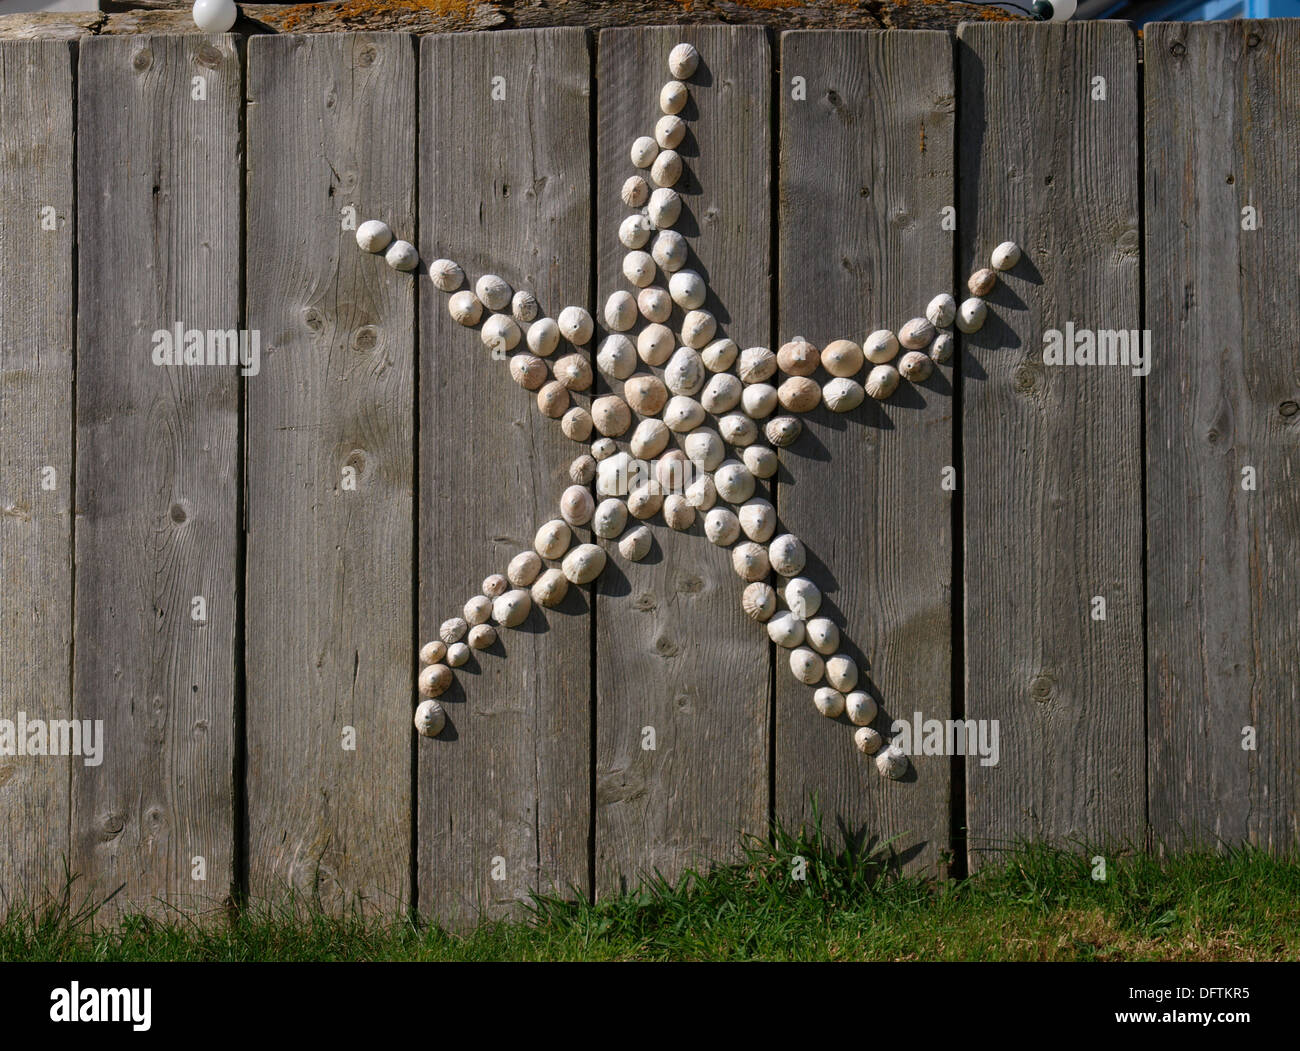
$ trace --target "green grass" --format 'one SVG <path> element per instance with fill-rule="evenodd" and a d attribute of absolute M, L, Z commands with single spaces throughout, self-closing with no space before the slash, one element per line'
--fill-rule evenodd
<path fill-rule="evenodd" d="M 1163 860 L 1135 852 L 1018 847 L 968 879 L 946 881 L 900 876 L 890 868 L 887 849 L 861 852 L 827 844 L 815 831 L 745 842 L 742 861 L 670 883 L 661 879 L 599 904 L 553 898 L 536 899 L 516 921 L 488 923 L 460 936 L 402 918 L 332 917 L 279 905 L 248 905 L 235 917 L 216 916 L 199 925 L 177 913 L 161 920 L 131 917 L 112 926 L 96 921 L 94 903 L 76 903 L 73 878 L 58 901 L 35 908 L 13 908 L 0 927 L 0 960 L 132 960 L 293 961 L 326 960 L 1227 960 L 1300 959 L 1300 857 L 1274 858 L 1252 849 L 1183 854 Z M 1090 859 L 1095 853 L 1107 856 L 1107 880 L 1093 880 Z M 806 880 L 791 879 L 797 858 L 807 859 Z"/>

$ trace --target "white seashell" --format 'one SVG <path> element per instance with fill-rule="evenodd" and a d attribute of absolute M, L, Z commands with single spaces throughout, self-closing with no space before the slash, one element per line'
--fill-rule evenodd
<path fill-rule="evenodd" d="M 527 330 L 526 341 L 529 348 L 532 352 L 540 357 L 548 357 L 558 347 L 560 336 L 559 326 L 553 318 L 545 317 L 533 322 Z"/>
<path fill-rule="evenodd" d="M 606 337 L 600 344 L 596 357 L 597 368 L 605 375 L 618 380 L 625 380 L 632 376 L 637 366 L 637 356 L 635 347 L 630 338 L 620 333 L 615 333 Z"/>
<path fill-rule="evenodd" d="M 557 324 L 561 335 L 575 345 L 584 345 L 590 341 L 594 332 L 594 322 L 589 312 L 584 308 L 576 306 L 567 306 L 559 312 Z"/>
<path fill-rule="evenodd" d="M 459 617 L 452 617 L 442 623 L 439 630 L 439 635 L 443 642 L 449 645 L 458 641 L 463 638 L 468 628 L 466 621 Z"/>
<path fill-rule="evenodd" d="M 779 467 L 779 460 L 775 451 L 766 446 L 754 444 L 745 448 L 742 453 L 742 460 L 745 465 L 756 478 L 769 478 L 775 475 Z"/>
<path fill-rule="evenodd" d="M 803 621 L 788 610 L 775 613 L 768 622 L 767 631 L 772 641 L 784 648 L 793 648 L 801 645 L 805 636 L 805 625 Z"/>
<path fill-rule="evenodd" d="M 587 355 L 575 353 L 564 356 L 554 362 L 552 369 L 555 379 L 569 389 L 576 391 L 585 390 L 590 387 L 593 379 L 593 372 Z"/>
<path fill-rule="evenodd" d="M 640 519 L 647 519 L 658 513 L 663 504 L 663 495 L 662 488 L 655 481 L 647 481 L 635 487 L 628 496 L 627 503 L 629 513 L 634 517 Z"/>
<path fill-rule="evenodd" d="M 504 593 L 508 588 L 508 580 L 503 574 L 492 574 L 485 578 L 482 584 L 482 590 L 485 595 L 490 598 L 494 598 Z"/>
<path fill-rule="evenodd" d="M 378 253 L 384 251 L 392 241 L 393 235 L 390 227 L 381 220 L 366 220 L 357 227 L 356 234 L 356 240 L 358 245 L 362 250 L 373 253 Z"/>
<path fill-rule="evenodd" d="M 821 350 L 820 360 L 822 366 L 832 377 L 850 378 L 856 375 L 862 368 L 865 360 L 861 346 L 850 340 L 843 339 L 834 341 Z"/>
<path fill-rule="evenodd" d="M 730 545 L 738 539 L 740 534 L 740 527 L 738 517 L 728 509 L 720 507 L 715 507 L 706 514 L 704 526 L 705 536 L 714 544 L 725 547 Z"/>
<path fill-rule="evenodd" d="M 574 485 L 565 489 L 560 501 L 561 515 L 569 526 L 581 526 L 590 521 L 595 509 L 594 499 L 591 493 L 584 485 Z"/>
<path fill-rule="evenodd" d="M 689 252 L 685 238 L 675 230 L 668 229 L 658 232 L 651 250 L 652 258 L 661 269 L 670 274 L 679 270 L 685 265 Z"/>
<path fill-rule="evenodd" d="M 745 386 L 742 395 L 742 406 L 747 415 L 756 420 L 763 419 L 770 415 L 775 410 L 779 403 L 778 389 L 767 383 L 753 383 Z"/>
<path fill-rule="evenodd" d="M 707 287 L 702 277 L 696 271 L 683 269 L 676 272 L 669 278 L 669 292 L 674 302 L 685 310 L 693 310 L 702 306 L 707 297 Z"/>
<path fill-rule="evenodd" d="M 683 320 L 681 332 L 682 342 L 691 348 L 700 349 L 707 345 L 713 338 L 717 330 L 716 320 L 710 312 L 703 310 L 692 310 L 687 313 Z"/>
<path fill-rule="evenodd" d="M 512 298 L 512 291 L 508 283 L 498 275 L 488 274 L 479 278 L 475 285 L 475 292 L 478 298 L 488 310 L 501 311 L 508 307 Z"/>
<path fill-rule="evenodd" d="M 397 240 L 392 243 L 385 253 L 385 261 L 392 268 L 399 271 L 412 271 L 418 266 L 419 262 L 418 252 L 413 244 L 404 240 Z"/>
<path fill-rule="evenodd" d="M 589 412 L 584 407 L 575 406 L 566 411 L 561 420 L 561 429 L 565 436 L 575 441 L 583 442 L 589 439 L 593 426 Z"/>
<path fill-rule="evenodd" d="M 639 250 L 629 252 L 624 256 L 623 265 L 623 274 L 630 283 L 639 288 L 643 288 L 649 285 L 654 281 L 656 274 L 656 267 L 652 257 L 648 253 Z"/>
<path fill-rule="evenodd" d="M 822 398 L 828 409 L 838 413 L 849 412 L 861 405 L 865 396 L 865 392 L 861 384 L 850 378 L 835 378 L 826 383 L 822 389 Z"/>
<path fill-rule="evenodd" d="M 718 420 L 718 430 L 723 440 L 731 445 L 742 448 L 751 444 L 757 440 L 758 432 L 757 424 L 749 417 L 739 413 L 731 413 Z"/>
<path fill-rule="evenodd" d="M 631 423 L 631 412 L 625 402 L 617 395 L 607 395 L 598 398 L 592 403 L 591 412 L 595 429 L 604 436 L 616 437 L 625 433 Z"/>
<path fill-rule="evenodd" d="M 494 627 L 485 623 L 480 623 L 470 628 L 467 638 L 468 644 L 473 648 L 482 650 L 491 647 L 497 640 L 497 633 Z"/>
<path fill-rule="evenodd" d="M 439 639 L 428 642 L 421 648 L 419 656 L 422 664 L 431 664 L 441 662 L 447 653 L 447 645 Z"/>
<path fill-rule="evenodd" d="M 482 317 L 483 305 L 472 292 L 467 290 L 454 293 L 448 301 L 448 309 L 452 318 L 459 323 L 468 327 L 477 324 Z"/>
<path fill-rule="evenodd" d="M 664 369 L 663 381 L 669 390 L 678 395 L 694 395 L 700 391 L 705 381 L 705 368 L 698 352 L 690 347 L 682 347 L 677 350 Z"/>
<path fill-rule="evenodd" d="M 740 402 L 744 387 L 737 377 L 727 372 L 721 372 L 713 375 L 709 380 L 700 398 L 701 404 L 707 412 L 714 414 L 725 413 L 736 407 Z"/>
<path fill-rule="evenodd" d="M 522 334 L 515 320 L 507 314 L 495 313 L 485 321 L 480 331 L 481 340 L 484 346 L 495 352 L 502 354 L 513 349 L 519 344 Z"/>
<path fill-rule="evenodd" d="M 468 625 L 473 626 L 486 622 L 491 612 L 491 599 L 484 595 L 477 595 L 468 600 L 463 608 L 463 617 Z"/>
<path fill-rule="evenodd" d="M 803 577 L 794 577 L 787 582 L 784 589 L 784 596 L 787 608 L 801 620 L 805 621 L 816 614 L 821 604 L 821 592 L 812 581 Z"/>
<path fill-rule="evenodd" d="M 683 142 L 686 131 L 686 124 L 678 115 L 663 115 L 656 123 L 654 136 L 657 143 L 662 149 L 674 150 Z"/>
<path fill-rule="evenodd" d="M 543 568 L 542 559 L 536 551 L 526 551 L 521 552 L 514 557 L 508 565 L 506 575 L 507 579 L 512 586 L 519 588 L 526 587 L 534 581 Z"/>
<path fill-rule="evenodd" d="M 545 384 L 537 391 L 537 403 L 539 411 L 548 418 L 559 418 L 565 414 L 570 404 L 570 397 L 568 389 L 562 384 L 557 381 L 552 381 Z"/>
<path fill-rule="evenodd" d="M 683 163 L 679 154 L 674 149 L 664 149 L 656 157 L 651 167 L 651 175 L 654 182 L 660 187 L 672 187 L 677 183 L 681 176 L 683 168 Z"/>
<path fill-rule="evenodd" d="M 783 381 L 777 392 L 780 405 L 788 411 L 801 413 L 811 411 L 820 403 L 822 394 L 820 386 L 813 380 L 807 377 L 793 376 Z"/>
<path fill-rule="evenodd" d="M 680 531 L 686 530 L 694 523 L 696 515 L 696 509 L 690 505 L 685 496 L 673 492 L 664 498 L 663 509 L 663 515 L 665 522 L 670 528 Z"/>
<path fill-rule="evenodd" d="M 898 368 L 901 376 L 914 383 L 921 383 L 931 375 L 933 364 L 929 356 L 919 351 L 910 351 L 901 358 Z"/>
<path fill-rule="evenodd" d="M 534 539 L 534 550 L 543 557 L 553 559 L 558 558 L 568 549 L 572 535 L 570 527 L 559 518 L 546 523 L 538 529 Z"/>
<path fill-rule="evenodd" d="M 665 187 L 660 187 L 652 192 L 647 207 L 647 215 L 656 229 L 662 230 L 672 227 L 680 217 L 682 208 L 682 202 L 679 195 L 675 190 Z"/>
<path fill-rule="evenodd" d="M 878 711 L 877 703 L 870 695 L 862 691 L 853 691 L 846 697 L 846 711 L 851 722 L 858 726 L 866 726 L 874 720 Z"/>
<path fill-rule="evenodd" d="M 520 386 L 526 390 L 538 390 L 546 380 L 548 374 L 546 364 L 542 359 L 528 353 L 520 353 L 511 357 L 509 364 L 512 379 Z"/>
<path fill-rule="evenodd" d="M 597 494 L 603 497 L 626 496 L 631 484 L 630 480 L 635 473 L 632 457 L 626 452 L 618 452 L 598 460 L 598 467 L 596 485 Z M 593 455 L 595 450 L 593 445 Z"/>
<path fill-rule="evenodd" d="M 581 585 L 589 583 L 599 575 L 605 566 L 607 556 L 603 548 L 593 544 L 582 544 L 572 550 L 564 559 L 562 565 L 564 575 L 571 583 Z"/>
<path fill-rule="evenodd" d="M 671 298 L 665 289 L 655 286 L 640 289 L 637 295 L 637 306 L 642 315 L 649 321 L 662 328 L 662 323 L 668 320 L 672 313 L 673 305 Z M 671 351 L 672 340 L 670 333 L 668 343 Z"/>
<path fill-rule="evenodd" d="M 537 318 L 539 311 L 539 306 L 535 296 L 530 292 L 523 289 L 514 293 L 511 302 L 511 315 L 518 323 L 528 323 L 533 321 Z"/>
<path fill-rule="evenodd" d="M 931 360 L 938 364 L 944 364 L 951 359 L 955 344 L 955 338 L 951 332 L 939 332 L 929 349 Z"/>
<path fill-rule="evenodd" d="M 877 755 L 875 761 L 878 772 L 887 777 L 895 780 L 900 779 L 906 774 L 909 764 L 908 756 L 899 746 L 891 744 Z"/>
<path fill-rule="evenodd" d="M 836 688 L 846 693 L 853 690 L 858 681 L 858 668 L 852 658 L 844 654 L 837 654 L 826 660 L 826 676 L 829 683 Z"/>
<path fill-rule="evenodd" d="M 648 527 L 642 525 L 634 528 L 621 538 L 619 542 L 619 550 L 623 557 L 634 562 L 642 560 L 650 551 L 652 544 L 652 535 Z"/>
<path fill-rule="evenodd" d="M 806 561 L 806 550 L 802 542 L 792 534 L 784 534 L 774 539 L 769 546 L 769 558 L 773 569 L 782 576 L 793 577 L 804 568 Z"/>
<path fill-rule="evenodd" d="M 983 325 L 987 315 L 987 306 L 983 299 L 971 298 L 962 302 L 958 310 L 956 326 L 962 333 L 970 334 L 978 331 Z"/>
<path fill-rule="evenodd" d="M 739 509 L 738 516 L 742 531 L 751 540 L 764 543 L 772 538 L 776 525 L 776 512 L 772 504 L 762 499 L 750 499 Z"/>
<path fill-rule="evenodd" d="M 828 718 L 837 718 L 843 714 L 845 709 L 845 699 L 842 693 L 829 687 L 821 687 L 814 692 L 814 705 L 820 713 Z"/>
<path fill-rule="evenodd" d="M 459 289 L 464 282 L 465 276 L 463 269 L 453 260 L 443 258 L 434 261 L 428 266 L 430 279 L 439 290 L 450 293 Z"/>
<path fill-rule="evenodd" d="M 1019 261 L 1021 257 L 1021 250 L 1015 241 L 1007 241 L 998 245 L 990 255 L 990 264 L 995 270 L 1004 271 L 1012 269 Z"/>
<path fill-rule="evenodd" d="M 898 342 L 903 348 L 911 350 L 919 350 L 929 345 L 936 333 L 935 326 L 926 318 L 913 318 L 904 325 L 899 331 Z"/>
<path fill-rule="evenodd" d="M 436 700 L 425 700 L 417 707 L 414 717 L 414 725 L 418 733 L 427 737 L 436 737 L 442 732 L 446 724 L 446 712 Z"/>
<path fill-rule="evenodd" d="M 718 434 L 709 428 L 700 428 L 687 435 L 683 442 L 683 450 L 694 465 L 702 471 L 711 472 L 721 464 L 725 456 L 725 448 Z"/>
<path fill-rule="evenodd" d="M 673 75 L 681 80 L 685 80 L 692 76 L 698 67 L 700 57 L 695 47 L 688 43 L 679 43 L 673 47 L 669 54 L 669 68 Z"/>
<path fill-rule="evenodd" d="M 652 418 L 642 420 L 634 431 L 629 443 L 632 454 L 639 459 L 650 459 L 659 455 L 667 446 L 672 434 L 662 420 Z"/>
<path fill-rule="evenodd" d="M 824 663 L 823 658 L 807 647 L 798 647 L 791 651 L 789 659 L 791 670 L 796 679 L 806 684 L 811 685 L 820 681 L 824 673 Z"/>
<path fill-rule="evenodd" d="M 626 217 L 619 226 L 618 239 L 623 246 L 629 249 L 642 249 L 649 241 L 652 231 L 649 220 L 645 215 L 637 213 Z"/>
<path fill-rule="evenodd" d="M 571 480 L 575 483 L 586 486 L 594 480 L 597 468 L 597 461 L 587 452 L 577 457 L 571 462 L 568 473 Z"/>
<path fill-rule="evenodd" d="M 671 430 L 680 434 L 696 429 L 704 422 L 705 413 L 699 402 L 690 397 L 678 395 L 669 400 L 663 414 L 663 420 Z"/>
<path fill-rule="evenodd" d="M 425 697 L 436 697 L 444 693 L 451 683 L 453 677 L 449 667 L 444 664 L 435 663 L 424 669 L 420 674 L 417 681 L 418 692 Z"/>
<path fill-rule="evenodd" d="M 806 629 L 809 645 L 819 653 L 828 656 L 834 654 L 839 645 L 840 635 L 838 628 L 832 621 L 824 617 L 814 617 L 808 621 Z"/>
<path fill-rule="evenodd" d="M 598 463 L 614 455 L 617 451 L 617 444 L 612 439 L 603 437 L 598 439 L 592 443 L 591 449 L 592 455 L 597 459 Z"/>
<path fill-rule="evenodd" d="M 592 519 L 592 530 L 597 536 L 608 539 L 613 539 L 621 535 L 626 526 L 628 515 L 625 502 L 615 497 L 604 499 L 596 509 Z"/>
<path fill-rule="evenodd" d="M 941 293 L 933 298 L 927 306 L 926 311 L 926 317 L 937 329 L 949 328 L 955 320 L 957 305 L 953 296 L 947 293 Z"/>
<path fill-rule="evenodd" d="M 820 365 L 820 354 L 817 348 L 803 338 L 797 338 L 782 345 L 777 354 L 778 369 L 789 376 L 811 376 Z"/>
<path fill-rule="evenodd" d="M 733 568 L 740 578 L 747 581 L 757 581 L 767 576 L 769 569 L 766 551 L 762 545 L 748 541 L 737 544 L 732 553 Z"/>
<path fill-rule="evenodd" d="M 660 107 L 664 114 L 674 115 L 680 113 L 686 105 L 688 94 L 686 86 L 678 80 L 673 80 L 665 84 L 661 90 L 660 97 Z"/>
<path fill-rule="evenodd" d="M 628 178 L 623 184 L 620 193 L 623 203 L 630 207 L 639 208 L 645 205 L 649 199 L 650 189 L 645 179 L 639 175 L 635 175 Z"/>
<path fill-rule="evenodd" d="M 694 480 L 686 489 L 684 494 L 688 503 L 699 511 L 708 511 L 716 503 L 717 495 L 715 486 L 710 475 L 704 474 Z"/>
<path fill-rule="evenodd" d="M 446 659 L 446 663 L 453 668 L 462 666 L 467 663 L 471 655 L 469 646 L 462 642 L 458 642 L 449 646 Z"/>
<path fill-rule="evenodd" d="M 638 168 L 644 169 L 650 166 L 659 152 L 659 147 L 655 139 L 649 136 L 640 136 L 634 140 L 630 149 L 630 158 L 633 164 Z"/>
<path fill-rule="evenodd" d="M 899 348 L 898 340 L 890 330 L 881 329 L 871 332 L 864 342 L 863 347 L 864 355 L 867 361 L 877 364 L 883 364 L 893 360 L 897 355 Z"/>
<path fill-rule="evenodd" d="M 802 423 L 796 418 L 788 416 L 783 416 L 769 420 L 764 429 L 767 440 L 775 446 L 783 448 L 792 444 L 798 437 L 802 429 Z"/>
<path fill-rule="evenodd" d="M 867 755 L 874 754 L 880 747 L 882 742 L 879 732 L 865 726 L 854 732 L 854 744 L 857 749 Z"/>
<path fill-rule="evenodd" d="M 663 455 L 654 463 L 654 476 L 664 493 L 680 493 L 684 490 L 688 476 L 693 477 L 693 470 L 681 449 L 673 449 Z"/>
<path fill-rule="evenodd" d="M 997 282 L 997 272 L 989 268 L 982 268 L 973 273 L 968 280 L 968 289 L 973 296 L 980 297 L 986 297 L 993 289 Z"/>
<path fill-rule="evenodd" d="M 656 415 L 668 401 L 669 393 L 663 382 L 657 376 L 642 374 L 629 379 L 624 383 L 623 396 L 633 410 L 644 416 Z"/>
<path fill-rule="evenodd" d="M 719 496 L 724 500 L 738 506 L 753 497 L 755 487 L 755 479 L 751 472 L 739 461 L 732 460 L 724 462 L 713 474 L 714 483 Z"/>
<path fill-rule="evenodd" d="M 702 359 L 709 370 L 716 372 L 722 372 L 730 369 L 738 354 L 738 347 L 732 339 L 722 338 L 709 343 L 701 352 Z"/>
<path fill-rule="evenodd" d="M 766 622 L 776 610 L 776 597 L 774 589 L 766 583 L 761 581 L 751 583 L 746 586 L 742 595 L 742 607 L 745 613 L 752 619 L 759 622 Z"/>
<path fill-rule="evenodd" d="M 562 602 L 567 593 L 569 582 L 560 568 L 552 567 L 545 570 L 533 584 L 530 592 L 532 600 L 544 608 L 554 608 Z"/>
<path fill-rule="evenodd" d="M 866 393 L 879 400 L 887 398 L 897 389 L 899 381 L 899 373 L 892 365 L 877 365 L 869 373 L 864 388 Z"/>
<path fill-rule="evenodd" d="M 741 352 L 739 362 L 738 373 L 742 381 L 747 384 L 762 383 L 773 377 L 777 369 L 776 355 L 767 348 L 761 347 L 750 347 Z"/>
<path fill-rule="evenodd" d="M 526 619 L 531 609 L 531 593 L 521 587 L 509 591 L 493 600 L 493 621 L 504 627 L 516 627 Z"/>
<path fill-rule="evenodd" d="M 636 324 L 638 313 L 637 299 L 625 290 L 619 290 L 610 295 L 606 301 L 603 312 L 604 319 L 607 327 L 615 332 L 624 332 L 629 330 Z"/>

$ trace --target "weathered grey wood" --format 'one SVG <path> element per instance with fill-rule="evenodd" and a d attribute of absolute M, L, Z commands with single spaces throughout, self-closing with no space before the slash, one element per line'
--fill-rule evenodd
<path fill-rule="evenodd" d="M 1300 151 L 1300 73 L 1295 61 L 1300 29 L 1293 19 L 1149 26 L 1146 39 L 1146 303 L 1155 364 L 1147 385 L 1148 594 L 1150 822 L 1159 846 L 1177 850 L 1191 841 L 1249 842 L 1277 851 L 1296 849 L 1300 778 L 1294 758 L 1300 743 L 1300 691 L 1294 671 L 1300 647 L 1300 519 L 1294 494 L 1300 454 L 1296 351 L 1300 322 L 1295 271 L 1300 222 L 1295 206 L 1295 167 Z M 1242 229 L 1247 205 L 1258 214 L 1258 229 Z M 1243 470 L 1254 469 L 1256 489 L 1243 490 Z"/>
<path fill-rule="evenodd" d="M 61 12 L 0 13 L 0 39 L 75 40 L 94 33 L 104 22 L 107 16 L 98 11 L 82 12 Z"/>
<path fill-rule="evenodd" d="M 249 883 L 253 897 L 274 897 L 288 888 L 321 908 L 393 911 L 409 900 L 411 787 L 413 419 L 414 275 L 399 273 L 359 248 L 343 217 L 381 218 L 406 239 L 415 238 L 415 56 L 409 38 L 387 35 L 256 38 L 249 42 L 248 129 L 247 299 L 249 323 L 264 336 L 264 368 L 247 382 L 247 568 L 246 625 Z"/>
<path fill-rule="evenodd" d="M 440 922 L 458 927 L 508 911 L 533 888 L 587 891 L 590 777 L 590 588 L 573 588 L 555 611 L 536 606 L 519 629 L 501 628 L 498 643 L 472 657 L 443 698 L 449 725 L 438 739 L 418 739 L 419 903 Z M 586 39 L 581 29 L 429 37 L 421 42 L 420 169 L 422 258 L 452 257 L 465 268 L 470 282 L 494 272 L 515 288 L 533 291 L 544 313 L 554 318 L 565 305 L 590 306 L 589 64 Z M 420 523 L 420 639 L 435 638 L 441 621 L 458 614 L 488 574 L 503 573 L 515 554 L 531 548 L 537 527 L 556 516 L 571 460 L 587 449 L 564 437 L 556 421 L 540 416 L 535 397 L 512 382 L 506 360 L 494 360 L 477 333 L 452 321 L 447 296 L 426 281 L 421 284 Z M 505 98 L 492 99 L 495 76 Z M 551 360 L 573 349 L 564 343 Z M 582 528 L 573 542 L 590 538 Z"/>
<path fill-rule="evenodd" d="M 1043 333 L 1073 322 L 1079 329 L 1139 329 L 1138 129 L 1135 38 L 1128 23 L 1088 22 L 1026 27 L 963 26 L 959 34 L 960 276 L 963 280 L 1005 238 L 1022 243 L 1026 257 L 990 295 L 990 318 L 978 334 L 961 339 L 965 597 L 966 717 L 1000 723 L 1000 762 L 993 767 L 966 760 L 969 856 L 972 863 L 1016 837 L 1052 840 L 1141 837 L 1144 825 L 1140 382 L 1128 367 L 1044 365 Z M 1095 596 L 1104 597 L 1106 620 L 1092 620 Z M 1096 77 L 1105 77 L 1106 100 L 1092 100 Z"/>
<path fill-rule="evenodd" d="M 657 515 L 652 522 L 656 548 L 642 563 L 627 564 L 611 542 L 611 567 L 600 580 L 596 620 L 597 663 L 596 884 L 606 894 L 657 870 L 671 878 L 687 866 L 723 860 L 735 854 L 742 832 L 764 832 L 768 815 L 769 645 L 763 630 L 740 611 L 741 582 L 731 568 L 731 554 L 704 539 L 701 518 L 685 533 L 672 532 Z M 633 139 L 653 132 L 672 45 L 692 42 L 703 56 L 683 115 L 691 127 L 680 149 L 687 169 L 677 187 L 685 205 L 677 228 L 691 242 L 691 261 L 711 286 L 705 308 L 715 313 L 720 331 L 745 346 L 767 343 L 770 333 L 770 55 L 763 29 L 733 27 L 604 30 L 599 37 L 597 237 L 598 302 L 627 286 L 616 229 L 627 212 L 619 188 L 635 170 L 628 156 Z M 669 323 L 680 327 L 680 309 Z"/>
<path fill-rule="evenodd" d="M 72 433 L 74 182 L 73 157 L 74 91 L 71 47 L 63 42 L 7 41 L 0 45 L 0 212 L 0 582 L 0 719 L 15 722 L 23 712 L 28 720 L 67 720 L 71 717 L 72 545 L 73 448 Z M 68 846 L 69 764 L 83 759 L 0 754 L 0 905 L 0 918 L 15 901 L 40 899 L 60 889 Z M 17 749 L 17 741 L 6 741 L 3 753 Z"/>
<path fill-rule="evenodd" d="M 952 39 L 941 33 L 808 32 L 783 36 L 778 343 L 801 333 L 819 347 L 841 337 L 860 341 L 875 328 L 899 329 L 939 292 L 953 289 L 952 232 L 941 227 L 942 210 L 954 202 Z M 887 739 L 893 719 L 947 719 L 951 712 L 951 493 L 943 488 L 943 469 L 953 463 L 951 365 L 918 386 L 906 383 L 886 402 L 871 400 L 843 416 L 821 407 L 804 417 L 804 433 L 783 453 L 778 505 L 784 529 L 802 538 L 810 554 L 805 573 L 823 590 L 823 614 L 837 622 L 845 651 L 858 662 L 863 686 L 881 706 L 875 726 Z M 826 720 L 812 705 L 813 688 L 798 682 L 789 671 L 787 650 L 777 649 L 776 816 L 789 827 L 810 819 L 810 798 L 817 795 L 826 834 L 836 840 L 841 829 L 862 844 L 898 836 L 892 847 L 913 867 L 934 867 L 948 847 L 951 762 L 946 756 L 916 756 L 906 780 L 886 780 L 854 746 L 849 718 Z M 806 78 L 807 101 L 792 100 L 788 86 L 797 75 Z"/>
<path fill-rule="evenodd" d="M 78 85 L 78 285 L 75 690 L 76 718 L 104 721 L 105 757 L 99 767 L 73 766 L 73 866 L 103 892 L 123 886 L 112 907 L 135 910 L 220 903 L 233 882 L 233 735 L 236 613 L 238 373 L 230 366 L 154 364 L 154 333 L 181 324 L 188 330 L 240 328 L 240 57 L 233 36 L 198 38 L 87 39 L 80 45 Z M 192 99 L 194 77 L 205 79 L 207 101 Z M 206 621 L 192 619 L 196 596 L 206 600 Z M 202 857 L 207 880 L 192 878 Z"/>

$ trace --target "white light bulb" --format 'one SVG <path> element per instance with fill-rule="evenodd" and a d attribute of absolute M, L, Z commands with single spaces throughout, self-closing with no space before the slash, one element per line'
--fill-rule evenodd
<path fill-rule="evenodd" d="M 216 33 L 229 32 L 237 20 L 238 10 L 233 0 L 196 0 L 192 13 L 194 21 L 199 28 L 205 32 Z"/>

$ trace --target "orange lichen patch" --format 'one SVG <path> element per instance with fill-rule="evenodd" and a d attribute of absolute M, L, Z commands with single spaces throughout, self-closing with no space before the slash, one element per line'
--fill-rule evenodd
<path fill-rule="evenodd" d="M 347 0 L 331 10 L 334 17 L 341 22 L 360 21 L 379 16 L 404 12 L 419 12 L 426 13 L 451 22 L 460 21 L 469 22 L 472 14 L 480 5 L 476 0 Z M 299 26 L 304 18 L 319 13 L 321 4 L 305 3 L 284 8 L 278 23 L 282 29 L 291 30 Z"/>

